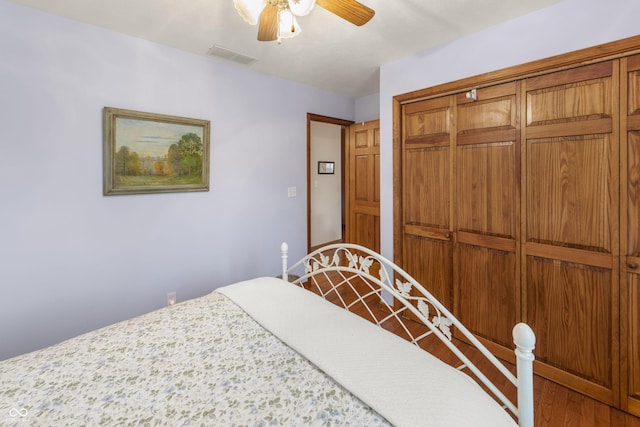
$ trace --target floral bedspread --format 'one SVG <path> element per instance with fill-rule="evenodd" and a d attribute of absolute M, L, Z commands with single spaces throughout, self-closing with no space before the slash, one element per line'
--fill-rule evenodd
<path fill-rule="evenodd" d="M 119 426 L 253 426 L 284 425 L 289 426 L 328 425 L 376 426 L 389 424 L 385 419 L 333 381 L 313 365 L 264 329 L 226 297 L 215 293 L 94 331 L 45 349 L 0 362 L 0 426 L 114 425 Z"/>

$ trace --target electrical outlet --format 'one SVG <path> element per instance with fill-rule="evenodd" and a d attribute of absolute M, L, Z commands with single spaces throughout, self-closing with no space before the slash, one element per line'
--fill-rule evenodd
<path fill-rule="evenodd" d="M 167 300 L 167 305 L 170 307 L 176 304 L 177 300 L 176 293 L 175 291 L 168 293 Z"/>

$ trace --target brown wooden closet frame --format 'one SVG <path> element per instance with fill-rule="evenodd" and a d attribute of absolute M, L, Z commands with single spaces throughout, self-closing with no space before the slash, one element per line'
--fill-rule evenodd
<path fill-rule="evenodd" d="M 393 100 L 393 169 L 394 173 L 393 184 L 394 195 L 393 199 L 394 225 L 394 262 L 403 267 L 406 259 L 403 249 L 403 181 L 403 107 L 416 102 L 464 93 L 474 89 L 485 88 L 567 70 L 574 69 L 578 67 L 631 57 L 640 53 L 640 35 L 624 39 L 499 70 L 423 89 L 395 96 Z M 627 345 L 620 342 L 619 352 L 614 352 L 613 357 L 621 360 L 619 365 L 613 364 L 612 369 L 617 370 L 613 375 L 612 394 L 610 403 L 589 388 L 580 391 L 590 396 L 636 415 L 640 415 L 640 411 L 637 397 L 631 398 L 628 394 L 628 374 L 622 374 L 623 366 L 628 363 L 622 353 L 628 354 Z M 619 298 L 615 304 L 619 305 L 619 316 L 627 316 L 624 305 L 619 302 L 626 297 L 621 287 Z M 621 322 L 618 334 L 620 340 L 627 340 L 626 322 Z M 619 99 L 618 103 L 627 102 Z M 627 120 L 623 116 L 620 120 Z M 567 386 L 571 387 L 568 381 Z M 621 192 L 621 202 L 623 197 Z"/>
<path fill-rule="evenodd" d="M 484 87 L 491 86 L 580 66 L 619 58 L 640 53 L 640 35 L 551 57 L 438 85 L 394 96 L 393 101 L 393 195 L 393 217 L 397 219 L 402 217 L 402 154 L 402 105 L 428 99 L 450 95 Z M 394 252 L 394 262 L 398 265 L 403 265 L 402 243 L 402 221 L 394 220 L 393 238 Z"/>

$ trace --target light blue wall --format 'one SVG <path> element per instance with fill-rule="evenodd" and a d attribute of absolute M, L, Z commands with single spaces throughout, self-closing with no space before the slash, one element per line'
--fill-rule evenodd
<path fill-rule="evenodd" d="M 392 139 L 393 135 L 392 104 L 393 96 L 484 73 L 640 34 L 638 19 L 640 15 L 640 0 L 565 0 L 557 4 L 514 20 L 498 25 L 447 44 L 382 66 L 380 88 L 381 150 L 381 253 L 393 260 L 393 190 Z"/>
<path fill-rule="evenodd" d="M 294 260 L 306 251 L 306 112 L 354 120 L 355 100 L 257 73 L 224 61 L 194 55 L 44 13 L 0 0 L 0 285 L 2 305 L 0 312 L 0 359 L 49 345 L 76 334 L 164 306 L 169 291 L 176 291 L 179 301 L 202 295 L 222 285 L 257 276 L 279 274 L 279 243 L 287 240 Z M 211 190 L 207 192 L 103 197 L 102 192 L 102 108 L 107 106 L 211 120 Z M 287 198 L 287 187 L 297 186 L 297 198 Z"/>
<path fill-rule="evenodd" d="M 379 93 L 375 94 L 355 99 L 355 122 L 357 123 L 380 119 L 380 98 Z"/>

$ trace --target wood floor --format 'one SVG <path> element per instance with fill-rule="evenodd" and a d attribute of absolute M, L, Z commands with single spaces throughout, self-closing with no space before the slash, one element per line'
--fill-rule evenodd
<path fill-rule="evenodd" d="M 534 375 L 534 418 L 536 427 L 554 427 L 565 426 L 588 427 L 640 427 L 640 419 L 585 396 L 544 378 Z M 349 310 L 369 320 L 384 318 L 388 312 L 382 305 L 370 303 L 371 298 L 367 298 L 369 305 L 376 308 L 372 311 L 365 309 L 363 304 L 357 302 L 359 296 L 353 292 L 353 288 L 342 287 L 339 297 L 336 292 L 330 292 L 324 297 L 340 306 L 357 301 Z M 457 358 L 436 338 L 431 336 L 419 342 L 421 347 L 448 363 L 455 366 L 459 364 Z M 515 400 L 516 391 L 514 386 L 499 374 L 492 375 L 489 369 L 488 378 L 497 383 L 498 387 L 511 399 Z M 464 343 L 460 342 L 466 356 L 481 369 L 485 370 L 490 366 L 488 362 L 484 362 L 477 351 Z M 386 329 L 406 339 L 407 334 L 397 320 L 386 321 L 382 326 Z M 420 332 L 421 328 L 426 327 L 406 318 L 400 321 L 412 332 Z M 328 293 L 326 284 L 317 284 L 311 287 L 307 283 L 307 288 L 319 293 Z M 507 364 L 512 372 L 516 371 L 512 365 Z"/>

